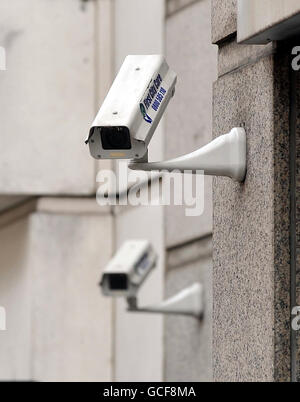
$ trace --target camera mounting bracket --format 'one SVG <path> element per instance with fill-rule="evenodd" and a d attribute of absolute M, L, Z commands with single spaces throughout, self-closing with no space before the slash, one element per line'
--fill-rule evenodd
<path fill-rule="evenodd" d="M 246 134 L 244 128 L 238 127 L 231 130 L 228 134 L 222 135 L 212 141 L 203 147 L 189 154 L 177 158 L 159 162 L 148 162 L 148 153 L 141 159 L 132 160 L 129 164 L 129 168 L 135 170 L 154 171 L 172 171 L 177 170 L 181 172 L 189 171 L 193 173 L 204 173 L 206 175 L 229 177 L 239 182 L 244 181 L 246 174 Z"/>
<path fill-rule="evenodd" d="M 199 319 L 203 318 L 204 310 L 204 298 L 203 285 L 199 283 L 194 283 L 193 285 L 181 291 L 174 296 L 158 304 L 152 306 L 144 307 L 138 307 L 137 301 L 137 297 L 128 297 L 127 300 L 128 307 L 128 311 L 132 312 L 147 313 L 154 313 L 165 314 L 182 315 L 191 316 Z"/>

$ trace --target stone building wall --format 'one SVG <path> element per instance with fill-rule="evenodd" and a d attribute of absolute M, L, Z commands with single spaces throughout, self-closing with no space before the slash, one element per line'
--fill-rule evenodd
<path fill-rule="evenodd" d="M 227 179 L 215 178 L 213 184 L 213 297 L 214 301 L 213 316 L 213 361 L 214 381 L 291 381 L 290 281 L 291 277 L 290 252 L 291 223 L 290 218 L 290 82 L 289 47 L 274 42 L 266 45 L 242 45 L 236 43 L 236 1 L 213 0 L 212 41 L 219 46 L 218 79 L 214 86 L 213 111 L 213 132 L 215 137 L 229 131 L 234 126 L 244 126 L 247 133 L 247 161 L 248 169 L 245 182 L 240 184 Z"/>

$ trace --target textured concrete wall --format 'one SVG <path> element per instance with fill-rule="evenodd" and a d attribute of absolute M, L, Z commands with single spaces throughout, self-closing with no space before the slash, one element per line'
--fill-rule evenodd
<path fill-rule="evenodd" d="M 290 85 L 291 91 L 291 113 L 290 136 L 290 147 L 291 153 L 290 158 L 291 180 L 291 280 L 292 290 L 291 299 L 292 307 L 296 306 L 300 306 L 300 123 L 299 125 L 300 119 L 300 71 L 293 71 L 291 74 L 291 81 Z M 292 331 L 292 356 L 293 380 L 300 382 L 300 331 Z M 290 46 L 291 49 L 299 44 L 299 40 L 297 38 Z"/>
<path fill-rule="evenodd" d="M 212 12 L 212 43 L 217 43 L 222 41 L 236 32 L 237 26 L 237 0 L 211 0 Z"/>
<path fill-rule="evenodd" d="M 300 306 L 300 123 L 300 98 L 299 94 L 300 82 L 300 75 L 298 71 L 297 76 L 297 84 L 296 88 L 297 94 L 297 117 L 295 137 L 296 160 L 295 173 L 296 191 L 294 200 L 295 204 L 295 240 L 296 244 L 295 265 L 295 288 L 295 305 Z M 295 357 L 296 363 L 295 372 L 296 370 L 295 376 L 298 382 L 300 382 L 300 331 L 298 331 L 296 335 L 297 340 L 296 343 Z"/>
<path fill-rule="evenodd" d="M 212 362 L 211 358 L 212 330 L 211 312 L 212 308 L 212 266 L 211 247 L 212 211 L 211 178 L 205 177 L 204 212 L 200 217 L 189 217 L 185 215 L 185 207 L 177 206 L 165 206 L 165 235 L 167 251 L 166 258 L 166 272 L 165 297 L 170 296 L 195 282 L 201 281 L 205 290 L 205 313 L 204 320 L 200 322 L 193 318 L 177 317 L 166 317 L 164 343 L 165 347 L 164 378 L 168 381 L 212 381 Z M 211 12 L 209 0 L 177 2 L 168 2 L 168 15 L 166 23 L 166 54 L 169 65 L 176 71 L 178 78 L 175 95 L 168 108 L 166 115 L 165 157 L 173 157 L 196 150 L 211 140 L 212 126 L 212 84 L 217 75 L 217 48 L 211 44 L 210 31 Z"/>
<path fill-rule="evenodd" d="M 230 29 L 220 33 L 220 27 L 215 18 L 212 29 L 212 37 L 219 40 L 219 77 L 214 87 L 213 131 L 215 136 L 228 132 L 232 127 L 244 125 L 247 133 L 247 159 L 248 169 L 245 183 L 239 184 L 224 178 L 215 178 L 213 186 L 214 213 L 213 226 L 213 296 L 214 300 L 213 321 L 213 358 L 214 380 L 219 381 L 288 381 L 290 377 L 290 287 L 289 220 L 289 60 L 285 53 L 272 45 L 246 48 L 236 44 L 235 38 L 230 39 Z M 216 15 L 235 15 L 235 4 L 228 8 L 227 2 L 214 1 Z"/>

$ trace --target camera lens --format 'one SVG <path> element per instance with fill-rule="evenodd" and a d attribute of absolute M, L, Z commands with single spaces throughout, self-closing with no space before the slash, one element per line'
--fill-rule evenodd
<path fill-rule="evenodd" d="M 110 274 L 109 277 L 109 288 L 112 290 L 126 290 L 128 287 L 127 275 L 123 274 Z"/>
<path fill-rule="evenodd" d="M 100 130 L 101 140 L 103 149 L 110 150 L 116 150 L 131 149 L 130 133 L 127 127 L 101 127 Z"/>

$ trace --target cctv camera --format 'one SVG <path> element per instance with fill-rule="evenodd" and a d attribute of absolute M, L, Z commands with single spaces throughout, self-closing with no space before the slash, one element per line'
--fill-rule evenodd
<path fill-rule="evenodd" d="M 171 70 L 162 55 L 131 55 L 126 57 L 124 62 L 110 90 L 91 127 L 86 141 L 89 145 L 91 155 L 97 159 L 141 159 L 147 152 L 148 145 L 161 118 L 171 98 L 174 94 L 176 81 L 176 74 Z"/>
<path fill-rule="evenodd" d="M 118 252 L 106 267 L 103 273 L 102 279 L 100 284 L 104 295 L 108 296 L 127 297 L 135 297 L 136 294 L 139 288 L 151 270 L 155 267 L 156 263 L 157 257 L 150 243 L 146 240 L 131 240 L 126 242 L 125 242 Z"/>
<path fill-rule="evenodd" d="M 136 55 L 134 56 L 127 56 L 109 92 L 90 129 L 86 142 L 89 146 L 91 155 L 97 159 L 131 159 L 129 168 L 135 170 L 146 170 L 169 171 L 178 170 L 182 172 L 188 171 L 196 174 L 200 174 L 229 177 L 240 182 L 245 180 L 247 166 L 246 151 L 246 133 L 244 127 L 235 127 L 229 133 L 222 135 L 203 147 L 189 154 L 165 161 L 148 163 L 148 145 L 161 118 L 171 98 L 174 94 L 177 77 L 175 73 L 170 69 L 162 55 Z"/>
<path fill-rule="evenodd" d="M 137 300 L 137 293 L 140 287 L 152 269 L 156 266 L 157 256 L 150 242 L 146 240 L 131 240 L 125 242 L 104 270 L 100 284 L 103 295 L 114 297 L 126 297 L 129 311 L 131 312 L 146 313 L 175 314 L 187 315 L 202 318 L 204 310 L 203 287 L 200 283 L 195 283 L 191 286 L 184 289 L 172 297 L 157 304 L 139 308 Z"/>

